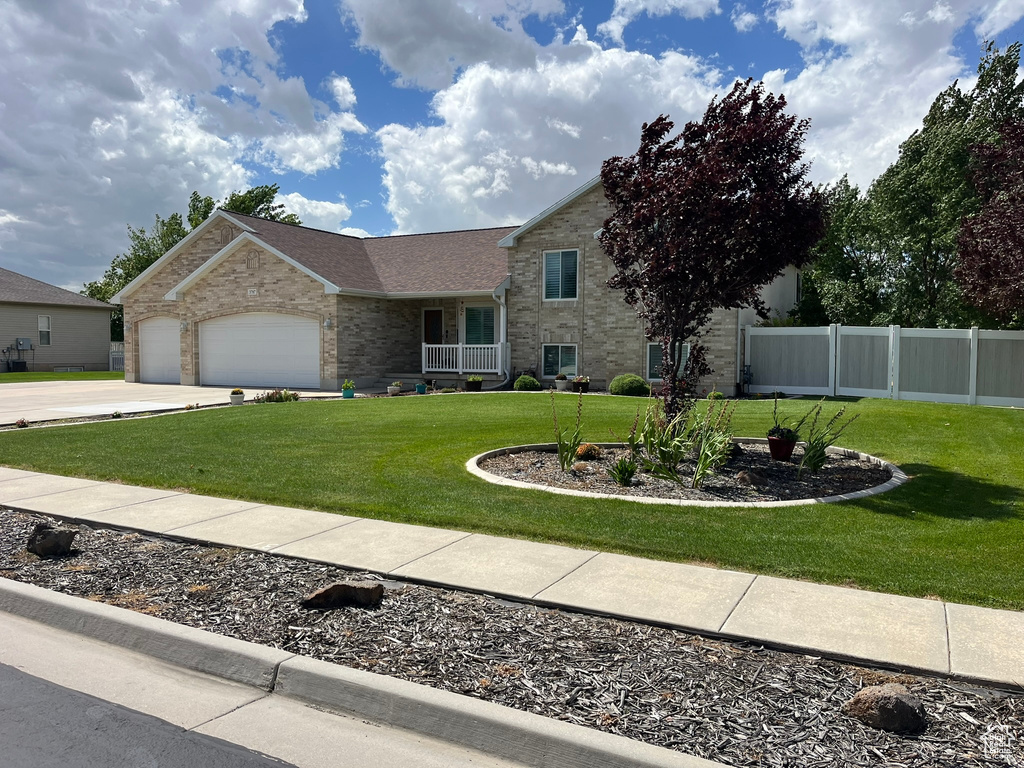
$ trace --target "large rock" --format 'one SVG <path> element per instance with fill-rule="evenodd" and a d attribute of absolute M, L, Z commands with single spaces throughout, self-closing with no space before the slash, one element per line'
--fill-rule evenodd
<path fill-rule="evenodd" d="M 42 558 L 64 557 L 70 554 L 73 542 L 78 532 L 77 529 L 67 528 L 54 528 L 49 522 L 43 522 L 36 525 L 29 537 L 26 546 L 27 551 Z"/>
<path fill-rule="evenodd" d="M 302 602 L 303 607 L 312 610 L 320 610 L 324 611 L 348 606 L 369 607 L 374 607 L 380 604 L 384 594 L 384 588 L 381 583 L 369 581 L 347 581 L 333 584 L 308 595 Z"/>
<path fill-rule="evenodd" d="M 905 687 L 896 683 L 888 683 L 882 685 L 865 687 L 842 706 L 844 714 L 857 719 L 875 728 L 892 732 L 907 733 L 916 733 L 924 730 L 928 724 L 923 703 Z"/>

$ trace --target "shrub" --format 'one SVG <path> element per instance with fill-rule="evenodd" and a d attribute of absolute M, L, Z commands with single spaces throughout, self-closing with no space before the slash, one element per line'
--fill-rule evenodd
<path fill-rule="evenodd" d="M 576 457 L 581 460 L 585 461 L 599 459 L 603 452 L 602 449 L 596 445 L 588 443 L 581 444 L 576 452 Z"/>
<path fill-rule="evenodd" d="M 444 394 L 448 394 L 455 393 L 459 390 L 453 387 L 445 387 L 441 389 L 440 388 L 439 392 Z"/>
<path fill-rule="evenodd" d="M 725 398 L 725 394 L 715 389 L 711 389 L 713 390 L 707 395 L 707 400 L 721 400 Z"/>
<path fill-rule="evenodd" d="M 859 415 L 858 413 L 842 424 L 838 423 L 845 413 L 846 407 L 842 407 L 823 427 L 819 427 L 818 423 L 822 410 L 824 399 L 814 406 L 804 419 L 812 416 L 804 453 L 798 471 L 798 479 L 802 474 L 805 467 L 813 472 L 820 470 L 826 462 L 827 454 L 827 448 L 834 444 L 845 430 Z"/>
<path fill-rule="evenodd" d="M 253 397 L 254 402 L 259 403 L 277 403 L 295 401 L 299 400 L 299 394 L 285 389 L 278 388 Z"/>
<path fill-rule="evenodd" d="M 27 428 L 29 425 L 29 421 L 23 418 L 19 418 L 15 423 L 17 428 Z"/>
<path fill-rule="evenodd" d="M 628 487 L 632 485 L 632 481 L 638 468 L 637 462 L 627 455 L 619 458 L 607 471 L 609 475 L 615 483 L 623 487 Z"/>
<path fill-rule="evenodd" d="M 514 382 L 514 389 L 517 391 L 542 391 L 542 385 L 536 379 L 531 376 L 523 374 Z"/>
<path fill-rule="evenodd" d="M 112 420 L 113 419 L 119 419 L 123 418 L 123 413 L 119 410 L 115 410 L 111 415 Z"/>
<path fill-rule="evenodd" d="M 639 376 L 635 374 L 622 374 L 614 378 L 609 387 L 610 393 L 614 395 L 635 396 L 646 397 L 650 395 L 650 386 Z"/>

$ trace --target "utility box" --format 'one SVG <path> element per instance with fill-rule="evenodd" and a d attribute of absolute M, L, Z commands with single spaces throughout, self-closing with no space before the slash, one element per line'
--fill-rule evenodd
<path fill-rule="evenodd" d="M 18 351 L 33 350 L 32 340 L 29 338 L 16 338 L 16 347 Z"/>

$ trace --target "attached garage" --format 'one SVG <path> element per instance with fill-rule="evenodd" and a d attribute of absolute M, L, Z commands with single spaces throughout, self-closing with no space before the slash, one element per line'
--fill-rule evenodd
<path fill-rule="evenodd" d="M 318 321 L 309 318 L 276 313 L 245 313 L 219 317 L 200 323 L 199 344 L 201 385 L 283 387 L 309 389 L 320 389 L 320 330 Z"/>
<path fill-rule="evenodd" d="M 140 382 L 147 383 L 180 384 L 181 378 L 180 347 L 181 343 L 179 319 L 174 317 L 157 317 L 144 320 L 139 323 Z"/>

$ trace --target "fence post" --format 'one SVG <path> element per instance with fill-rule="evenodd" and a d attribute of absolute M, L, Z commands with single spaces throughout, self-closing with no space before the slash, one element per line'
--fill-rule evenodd
<path fill-rule="evenodd" d="M 973 325 L 970 330 L 970 358 L 969 381 L 969 405 L 977 405 L 977 379 L 979 359 L 979 328 Z"/>
<path fill-rule="evenodd" d="M 458 374 L 462 376 L 463 370 L 463 364 L 464 360 L 463 349 L 463 344 L 460 342 L 457 347 L 457 362 Z"/>
<path fill-rule="evenodd" d="M 829 324 L 829 379 L 828 386 L 830 396 L 836 396 L 836 367 L 837 347 L 838 325 L 834 324 Z"/>
<path fill-rule="evenodd" d="M 900 343 L 901 327 L 898 325 L 890 325 L 890 377 L 891 399 L 900 400 L 900 394 L 899 383 L 900 377 L 899 365 L 900 353 Z"/>
<path fill-rule="evenodd" d="M 836 324 L 835 341 L 834 353 L 832 357 L 832 366 L 834 373 L 833 395 L 840 395 L 842 388 L 841 366 L 842 350 L 842 324 Z"/>

